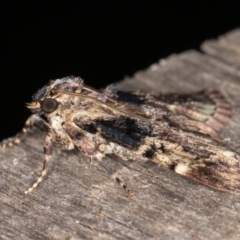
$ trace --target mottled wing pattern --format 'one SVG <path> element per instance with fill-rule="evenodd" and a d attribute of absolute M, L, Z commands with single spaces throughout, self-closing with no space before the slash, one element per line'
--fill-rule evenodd
<path fill-rule="evenodd" d="M 144 92 L 128 93 L 117 91 L 111 84 L 106 91 L 110 96 L 115 98 L 119 101 L 140 106 L 144 105 L 159 109 L 151 116 L 155 115 L 155 119 L 161 121 L 169 121 L 172 125 L 182 129 L 210 135 L 213 139 L 219 140 L 218 133 L 223 130 L 230 120 L 232 116 L 231 106 L 221 93 L 215 90 L 210 89 L 193 94 L 173 94 L 155 95 L 143 93 Z"/>
<path fill-rule="evenodd" d="M 240 178 L 239 155 L 218 142 L 212 141 L 207 136 L 203 138 L 198 136 L 193 132 L 198 132 L 209 135 L 214 139 L 219 141 L 218 133 L 229 123 L 232 115 L 231 106 L 223 96 L 222 94 L 214 90 L 206 90 L 196 94 L 186 95 L 180 95 L 172 94 L 159 96 L 155 98 L 150 96 L 147 104 L 157 107 L 165 107 L 173 114 L 169 114 L 167 118 L 174 125 L 184 130 L 192 131 L 193 134 L 189 133 L 184 135 L 185 141 L 179 143 L 181 149 L 180 154 L 179 153 L 179 147 L 175 146 L 171 150 L 172 153 L 178 153 L 181 157 L 177 160 L 173 169 L 177 172 L 211 187 L 221 190 L 238 193 L 240 192 Z M 185 152 L 189 160 L 185 161 L 183 156 Z M 174 134 L 176 140 L 178 134 Z"/>
<path fill-rule="evenodd" d="M 224 127 L 228 124 L 230 120 L 232 115 L 231 106 L 223 96 L 222 94 L 214 90 L 206 90 L 195 94 L 187 95 L 179 95 L 175 94 L 161 95 L 155 98 L 150 96 L 146 103 L 158 107 L 165 107 L 174 114 L 169 115 L 168 119 L 174 124 L 184 129 L 189 130 L 195 131 L 211 135 L 213 138 L 217 138 L 217 133 L 224 129 Z"/>
<path fill-rule="evenodd" d="M 121 102 L 128 103 L 135 106 L 137 110 L 139 105 L 147 111 L 156 110 L 152 112 L 151 118 L 155 120 L 154 125 L 159 127 L 159 136 L 157 137 L 161 143 L 161 149 L 154 152 L 151 159 L 156 162 L 171 169 L 180 174 L 211 187 L 220 190 L 236 193 L 240 193 L 240 176 L 239 155 L 219 142 L 218 133 L 227 125 L 230 120 L 232 115 L 231 106 L 223 96 L 219 92 L 212 90 L 207 90 L 194 94 L 189 94 L 182 95 L 176 94 L 156 95 L 146 94 L 141 92 L 131 93 L 127 93 L 116 91 L 112 91 L 109 95 Z M 131 111 L 137 115 L 139 110 Z M 197 134 L 202 132 L 205 136 Z"/>
<path fill-rule="evenodd" d="M 219 190 L 225 191 L 237 194 L 240 194 L 240 173 L 239 160 L 239 156 L 235 155 L 236 156 L 232 156 L 233 160 L 224 162 L 223 158 L 217 157 L 213 160 L 208 161 L 204 166 L 199 166 L 199 167 L 195 169 L 191 169 L 188 173 L 185 174 L 181 174 L 183 175 L 208 186 L 216 189 Z"/>

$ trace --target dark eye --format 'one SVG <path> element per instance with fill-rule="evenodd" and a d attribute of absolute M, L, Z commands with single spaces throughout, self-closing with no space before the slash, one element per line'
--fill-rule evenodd
<path fill-rule="evenodd" d="M 56 100 L 49 98 L 44 99 L 41 103 L 41 109 L 46 113 L 51 113 L 56 110 L 58 106 L 58 102 Z"/>

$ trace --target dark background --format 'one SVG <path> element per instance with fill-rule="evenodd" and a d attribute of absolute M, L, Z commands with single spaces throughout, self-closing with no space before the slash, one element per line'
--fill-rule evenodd
<path fill-rule="evenodd" d="M 240 19 L 238 1 L 220 1 L 213 4 L 209 1 L 129 1 L 109 1 L 89 1 L 80 1 L 76 4 L 64 3 L 59 2 L 54 5 L 36 3 L 23 5 L 20 1 L 17 3 L 9 1 L 0 7 L 1 21 L 1 63 L 0 67 L 1 95 L 1 122 L 0 139 L 12 136 L 20 130 L 30 113 L 25 107 L 25 103 L 31 101 L 31 96 L 50 79 L 60 78 L 69 75 L 75 75 L 83 77 L 87 84 L 99 89 L 110 83 L 123 79 L 126 75 L 131 76 L 137 71 L 146 68 L 153 63 L 173 53 L 178 53 L 190 49 L 197 49 L 204 40 L 214 38 L 240 26 Z"/>

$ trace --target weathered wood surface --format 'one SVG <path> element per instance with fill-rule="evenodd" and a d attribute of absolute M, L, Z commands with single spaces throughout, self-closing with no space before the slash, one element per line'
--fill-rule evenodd
<path fill-rule="evenodd" d="M 43 134 L 34 128 L 24 139 L 21 144 L 10 149 L 0 150 L 1 193 L 0 200 L 0 239 L 142 239 L 240 239 L 240 196 L 217 191 L 187 179 L 169 170 L 151 163 L 131 162 L 125 162 L 113 156 L 104 160 L 112 169 L 116 169 L 118 174 L 134 192 L 134 196 L 130 197 L 108 177 L 104 170 L 96 162 L 92 164 L 76 150 L 69 152 L 55 149 L 49 172 L 44 182 L 34 191 L 28 195 L 24 195 L 24 191 L 34 182 L 41 170 L 43 157 Z M 121 89 L 130 90 L 142 89 L 146 91 L 173 92 L 194 92 L 208 87 L 219 89 L 233 106 L 234 112 L 233 120 L 221 135 L 222 140 L 238 149 L 240 144 L 240 28 L 221 37 L 217 40 L 206 41 L 202 46 L 203 53 L 195 51 L 188 51 L 178 55 L 173 55 L 151 66 L 146 70 L 136 73 L 133 78 L 126 79 L 118 84 Z"/>

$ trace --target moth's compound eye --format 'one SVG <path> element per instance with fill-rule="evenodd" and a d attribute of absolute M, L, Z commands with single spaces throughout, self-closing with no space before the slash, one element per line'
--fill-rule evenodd
<path fill-rule="evenodd" d="M 46 113 L 51 113 L 56 110 L 58 106 L 58 102 L 55 100 L 51 98 L 48 98 L 44 99 L 41 103 L 41 109 Z"/>

